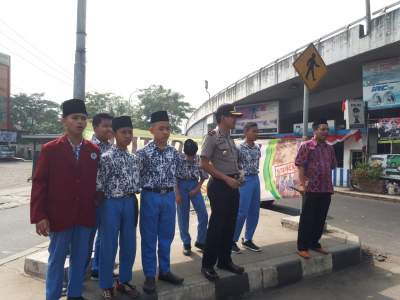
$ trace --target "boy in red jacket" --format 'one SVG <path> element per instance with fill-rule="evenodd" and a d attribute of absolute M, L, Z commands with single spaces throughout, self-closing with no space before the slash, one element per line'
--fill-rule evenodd
<path fill-rule="evenodd" d="M 90 238 L 95 222 L 96 175 L 100 152 L 98 147 L 83 138 L 83 132 L 86 126 L 87 113 L 84 102 L 78 99 L 66 100 L 62 105 L 63 116 L 62 121 L 65 128 L 65 133 L 62 137 L 43 145 L 33 178 L 31 198 L 31 223 L 36 225 L 36 230 L 39 235 L 50 236 L 48 267 L 46 282 L 46 300 L 58 300 L 61 296 L 64 273 L 64 265 L 67 253 L 70 254 L 69 280 L 67 293 L 68 299 L 85 300 L 82 296 L 82 289 L 89 251 Z"/>

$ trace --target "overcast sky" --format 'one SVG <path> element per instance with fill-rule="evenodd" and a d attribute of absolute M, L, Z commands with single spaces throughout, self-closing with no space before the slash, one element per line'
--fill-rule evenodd
<path fill-rule="evenodd" d="M 226 0 L 87 0 L 87 91 L 112 92 L 127 98 L 136 90 L 154 84 L 161 84 L 185 95 L 185 100 L 197 107 L 208 98 L 204 88 L 204 80 L 208 79 L 211 96 L 242 77 L 297 48 L 349 23 L 365 15 L 365 0 L 338 0 L 332 1 L 310 0 L 248 0 L 244 1 Z M 75 42 L 77 0 L 0 0 L 0 52 L 11 55 L 12 63 L 11 93 L 45 92 L 47 99 L 59 102 L 72 97 Z M 372 12 L 396 1 L 392 0 L 371 0 Z"/>

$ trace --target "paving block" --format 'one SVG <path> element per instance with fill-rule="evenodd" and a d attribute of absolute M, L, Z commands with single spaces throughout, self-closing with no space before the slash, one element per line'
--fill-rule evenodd
<path fill-rule="evenodd" d="M 48 257 L 49 255 L 47 250 L 43 251 L 41 251 L 34 253 L 30 255 L 25 258 L 24 267 L 24 272 L 29 275 L 40 278 L 41 279 L 46 279 L 48 262 Z M 64 266 L 64 278 L 67 280 L 69 264 L 69 260 L 67 259 Z"/>
<path fill-rule="evenodd" d="M 301 261 L 303 272 L 303 277 L 309 277 L 316 276 L 332 272 L 332 255 L 328 254 L 330 255 L 314 255 L 309 259 L 302 259 Z"/>
<path fill-rule="evenodd" d="M 181 286 L 182 287 L 173 287 L 167 291 L 163 291 L 158 293 L 158 297 L 155 299 L 161 300 L 184 300 L 189 299 L 198 300 L 215 299 L 215 291 L 216 289 L 214 283 L 210 282 L 207 280 L 202 280 L 193 284 Z M 155 298 L 144 298 L 147 299 L 153 299 Z"/>
<path fill-rule="evenodd" d="M 248 276 L 249 286 L 250 293 L 251 292 L 259 291 L 263 289 L 263 275 L 262 268 L 259 267 L 261 266 L 256 266 L 248 267 L 250 266 L 245 266 L 246 272 Z"/>
<path fill-rule="evenodd" d="M 300 259 L 295 258 L 297 259 L 291 259 L 284 262 L 282 262 L 276 265 L 278 282 L 278 286 L 282 286 L 297 282 L 301 280 L 302 278 L 303 271 L 302 266 Z"/>
<path fill-rule="evenodd" d="M 263 282 L 262 282 L 264 290 L 265 289 L 270 288 L 278 286 L 278 273 L 277 268 L 273 266 L 268 266 L 270 267 L 263 267 L 262 270 L 262 278 Z"/>
<path fill-rule="evenodd" d="M 343 269 L 349 266 L 355 265 L 360 263 L 361 259 L 361 248 L 359 244 L 351 244 L 349 245 L 338 245 L 335 249 L 331 251 L 332 255 L 333 272 L 334 271 L 338 271 Z"/>
<path fill-rule="evenodd" d="M 235 298 L 249 292 L 250 290 L 248 274 L 244 273 L 240 275 L 233 275 L 221 278 L 215 282 L 215 291 L 216 299 L 224 299 Z"/>

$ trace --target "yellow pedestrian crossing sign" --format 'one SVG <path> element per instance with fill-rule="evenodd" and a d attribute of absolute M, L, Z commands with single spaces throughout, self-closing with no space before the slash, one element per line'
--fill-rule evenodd
<path fill-rule="evenodd" d="M 302 79 L 304 83 L 308 88 L 309 90 L 313 90 L 318 85 L 320 81 L 327 73 L 327 68 L 322 58 L 313 44 L 310 44 L 304 51 L 296 60 L 293 64 L 294 68 Z"/>

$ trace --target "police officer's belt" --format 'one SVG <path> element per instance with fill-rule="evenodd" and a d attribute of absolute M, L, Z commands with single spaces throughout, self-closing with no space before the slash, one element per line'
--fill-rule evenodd
<path fill-rule="evenodd" d="M 174 189 L 173 187 L 163 188 L 154 188 L 144 187 L 143 190 L 157 193 L 164 194 L 168 193 L 173 191 Z"/>

